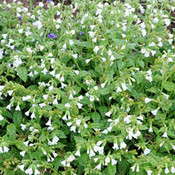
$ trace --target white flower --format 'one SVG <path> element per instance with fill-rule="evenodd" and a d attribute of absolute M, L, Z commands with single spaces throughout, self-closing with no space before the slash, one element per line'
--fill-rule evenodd
<path fill-rule="evenodd" d="M 16 111 L 20 111 L 21 110 L 19 105 L 17 105 L 15 109 Z"/>
<path fill-rule="evenodd" d="M 24 131 L 26 129 L 26 125 L 22 124 L 20 125 L 22 130 Z"/>
<path fill-rule="evenodd" d="M 76 156 L 80 156 L 80 150 L 77 150 L 75 154 Z"/>
<path fill-rule="evenodd" d="M 98 164 L 94 169 L 102 170 L 101 169 L 101 164 Z"/>
<path fill-rule="evenodd" d="M 115 59 L 116 58 L 112 55 L 110 58 L 110 61 L 114 61 Z"/>
<path fill-rule="evenodd" d="M 23 29 L 19 29 L 18 32 L 21 33 L 23 32 Z"/>
<path fill-rule="evenodd" d="M 152 82 L 152 76 L 145 76 L 146 79 L 150 82 Z"/>
<path fill-rule="evenodd" d="M 152 170 L 147 170 L 147 175 L 150 175 L 154 172 Z"/>
<path fill-rule="evenodd" d="M 0 59 L 4 58 L 3 57 L 3 51 L 4 50 L 0 49 Z"/>
<path fill-rule="evenodd" d="M 156 51 L 152 50 L 151 51 L 152 56 L 154 56 L 156 53 Z"/>
<path fill-rule="evenodd" d="M 105 83 L 102 83 L 101 86 L 103 89 L 105 87 Z"/>
<path fill-rule="evenodd" d="M 0 153 L 3 153 L 2 147 L 0 147 Z"/>
<path fill-rule="evenodd" d="M 167 168 L 165 168 L 165 174 L 168 174 L 169 173 L 169 169 Z"/>
<path fill-rule="evenodd" d="M 125 142 L 121 142 L 123 143 L 120 143 L 120 149 L 126 148 L 126 146 L 127 146 Z"/>
<path fill-rule="evenodd" d="M 0 85 L 2 86 L 0 86 L 0 91 L 2 91 L 3 90 L 5 86 Z"/>
<path fill-rule="evenodd" d="M 22 97 L 23 102 L 24 101 L 28 101 L 27 100 L 31 99 L 31 96 L 30 95 Z"/>
<path fill-rule="evenodd" d="M 96 55 L 99 49 L 99 47 L 97 46 L 95 46 L 94 51 L 96 53 Z"/>
<path fill-rule="evenodd" d="M 107 166 L 110 161 L 110 158 L 108 157 L 106 157 L 105 162 L 105 166 Z"/>
<path fill-rule="evenodd" d="M 157 114 L 158 110 L 159 109 L 156 109 L 150 112 L 155 116 Z"/>
<path fill-rule="evenodd" d="M 64 160 L 65 161 L 61 161 L 61 164 L 64 166 L 66 166 L 66 161 Z"/>
<path fill-rule="evenodd" d="M 103 62 L 107 61 L 105 60 L 107 59 L 103 57 L 101 58 Z"/>
<path fill-rule="evenodd" d="M 23 158 L 24 157 L 26 152 L 27 151 L 21 151 L 20 154 Z"/>
<path fill-rule="evenodd" d="M 9 148 L 5 146 L 4 147 L 4 153 L 9 151 Z"/>
<path fill-rule="evenodd" d="M 145 103 L 149 103 L 152 99 L 148 98 L 145 98 Z"/>
<path fill-rule="evenodd" d="M 46 101 L 48 99 L 48 95 L 43 95 L 43 97 Z"/>
<path fill-rule="evenodd" d="M 173 60 L 170 56 L 168 59 L 168 62 L 173 62 Z"/>
<path fill-rule="evenodd" d="M 116 165 L 117 163 L 118 162 L 114 159 L 112 159 L 111 163 L 113 164 L 111 165 Z"/>
<path fill-rule="evenodd" d="M 160 143 L 159 146 L 162 147 L 163 145 L 163 143 Z"/>
<path fill-rule="evenodd" d="M 70 155 L 67 160 L 68 162 L 72 162 L 74 159 L 75 161 L 75 159 L 74 155 Z"/>
<path fill-rule="evenodd" d="M 53 102 L 54 105 L 57 105 L 58 103 L 57 99 L 56 98 Z"/>
<path fill-rule="evenodd" d="M 88 151 L 89 157 L 91 157 L 95 156 L 95 152 L 91 149 L 92 150 Z"/>
<path fill-rule="evenodd" d="M 121 50 L 124 50 L 125 49 L 125 45 L 122 45 Z"/>
<path fill-rule="evenodd" d="M 7 34 L 2 34 L 3 38 L 6 39 L 7 38 Z"/>
<path fill-rule="evenodd" d="M 126 84 L 122 83 L 121 85 L 124 91 L 128 89 L 127 88 Z"/>
<path fill-rule="evenodd" d="M 144 155 L 146 155 L 150 153 L 152 151 L 150 149 L 146 148 L 144 151 Z"/>
<path fill-rule="evenodd" d="M 145 57 L 149 57 L 149 52 L 146 51 L 144 55 Z"/>
<path fill-rule="evenodd" d="M 77 105 L 79 109 L 81 109 L 83 105 L 83 104 L 77 102 Z"/>
<path fill-rule="evenodd" d="M 112 148 L 116 150 L 120 149 L 119 148 L 117 143 L 114 143 L 113 147 Z"/>
<path fill-rule="evenodd" d="M 75 30 L 71 30 L 70 32 L 73 36 L 75 34 Z"/>
<path fill-rule="evenodd" d="M 87 59 L 85 61 L 87 65 L 91 60 L 92 59 Z"/>
<path fill-rule="evenodd" d="M 167 27 L 168 26 L 169 26 L 171 22 L 170 19 L 164 19 L 164 21 Z"/>
<path fill-rule="evenodd" d="M 137 116 L 138 119 L 143 121 L 143 116 L 139 116 L 138 118 Z"/>
<path fill-rule="evenodd" d="M 37 118 L 35 116 L 35 113 L 32 113 L 31 117 L 30 115 L 31 119 Z"/>
<path fill-rule="evenodd" d="M 75 126 L 71 126 L 70 131 L 76 132 L 76 127 Z"/>
<path fill-rule="evenodd" d="M 74 44 L 73 40 L 69 40 L 69 44 L 72 46 Z"/>
<path fill-rule="evenodd" d="M 124 119 L 124 123 L 125 121 L 128 125 L 131 121 L 130 119 L 131 117 L 131 115 L 127 115 Z"/>
<path fill-rule="evenodd" d="M 137 165 L 133 165 L 131 168 L 133 172 L 135 170 L 135 166 Z"/>
<path fill-rule="evenodd" d="M 151 126 L 150 127 L 148 131 L 150 132 L 153 132 L 153 130 Z"/>
<path fill-rule="evenodd" d="M 109 111 L 105 113 L 105 116 L 110 117 L 112 113 L 113 112 Z"/>
<path fill-rule="evenodd" d="M 19 165 L 18 168 L 22 171 L 24 171 L 24 165 Z"/>
<path fill-rule="evenodd" d="M 1 122 L 4 118 L 0 113 L 0 120 Z"/>
<path fill-rule="evenodd" d="M 167 138 L 168 136 L 167 137 L 167 132 L 165 132 L 162 136 L 163 138 Z"/>
<path fill-rule="evenodd" d="M 44 48 L 44 46 L 40 45 L 39 48 L 41 52 Z"/>
<path fill-rule="evenodd" d="M 33 174 L 33 172 L 32 168 L 30 168 L 26 170 L 25 173 L 31 175 Z"/>
<path fill-rule="evenodd" d="M 65 106 L 66 108 L 70 108 L 71 107 L 69 103 L 66 103 Z"/>
<path fill-rule="evenodd" d="M 29 116 L 29 111 L 25 112 L 25 115 L 28 116 Z"/>
<path fill-rule="evenodd" d="M 55 136 L 52 141 L 52 145 L 58 144 L 57 143 L 59 140 L 60 139 L 56 136 Z"/>
<path fill-rule="evenodd" d="M 33 23 L 33 26 L 35 26 L 39 29 L 43 28 L 42 27 L 42 23 L 39 21 L 37 21 Z"/>
<path fill-rule="evenodd" d="M 116 91 L 117 93 L 122 92 L 122 89 L 119 87 L 118 86 Z"/>
<path fill-rule="evenodd" d="M 89 126 L 85 123 L 84 126 L 86 128 Z"/>
<path fill-rule="evenodd" d="M 164 46 L 163 45 L 162 42 L 159 42 L 158 45 L 160 47 Z"/>
<path fill-rule="evenodd" d="M 153 23 L 157 23 L 159 20 L 156 16 L 152 21 Z"/>
<path fill-rule="evenodd" d="M 78 58 L 78 54 L 74 54 L 72 55 L 76 60 Z"/>
<path fill-rule="evenodd" d="M 94 97 L 90 95 L 90 101 L 92 102 L 96 99 Z"/>
<path fill-rule="evenodd" d="M 51 126 L 51 120 L 49 119 L 47 123 L 44 125 L 48 126 Z"/>
<path fill-rule="evenodd" d="M 79 119 L 76 120 L 76 125 L 79 126 L 80 126 L 81 120 Z"/>
<path fill-rule="evenodd" d="M 175 173 L 175 167 L 171 167 L 171 172 L 174 173 Z"/>
<path fill-rule="evenodd" d="M 139 172 L 139 165 L 137 165 L 136 170 L 136 172 Z"/>
<path fill-rule="evenodd" d="M 40 174 L 40 170 L 39 172 L 36 168 L 35 171 L 34 175 L 39 175 Z"/>
<path fill-rule="evenodd" d="M 144 29 L 142 29 L 142 36 L 145 37 L 146 35 L 146 30 Z"/>

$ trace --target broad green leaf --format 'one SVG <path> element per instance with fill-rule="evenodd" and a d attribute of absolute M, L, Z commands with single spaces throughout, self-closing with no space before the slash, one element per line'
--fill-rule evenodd
<path fill-rule="evenodd" d="M 22 121 L 22 112 L 20 111 L 14 111 L 13 116 L 13 121 L 16 126 L 20 126 L 20 125 Z"/>
<path fill-rule="evenodd" d="M 26 67 L 22 67 L 20 65 L 17 69 L 17 74 L 21 80 L 22 79 L 25 83 L 26 82 L 28 74 L 27 68 Z"/>
<path fill-rule="evenodd" d="M 128 161 L 124 160 L 123 160 L 119 162 L 118 163 L 118 174 L 123 175 L 124 175 L 129 171 L 130 167 L 130 163 Z"/>
<path fill-rule="evenodd" d="M 168 91 L 175 91 L 175 84 L 172 82 L 166 81 L 168 82 L 165 82 L 163 86 L 165 90 L 166 89 Z"/>
<path fill-rule="evenodd" d="M 7 126 L 7 133 L 9 137 L 10 141 L 13 140 L 15 140 L 16 136 L 16 128 L 15 124 L 11 124 Z"/>
<path fill-rule="evenodd" d="M 92 118 L 95 123 L 98 123 L 100 121 L 100 117 L 101 118 L 99 113 L 95 112 L 92 113 Z"/>

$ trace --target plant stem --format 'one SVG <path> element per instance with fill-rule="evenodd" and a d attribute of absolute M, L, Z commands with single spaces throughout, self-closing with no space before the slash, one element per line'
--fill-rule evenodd
<path fill-rule="evenodd" d="M 33 1 L 34 0 L 30 0 L 30 11 L 32 11 Z"/>

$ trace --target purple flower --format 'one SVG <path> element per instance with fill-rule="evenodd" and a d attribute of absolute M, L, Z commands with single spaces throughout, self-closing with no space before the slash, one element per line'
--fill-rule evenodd
<path fill-rule="evenodd" d="M 47 4 L 48 3 L 52 2 L 52 0 L 47 0 Z"/>
<path fill-rule="evenodd" d="M 22 20 L 22 16 L 21 16 L 17 18 L 20 20 Z"/>
<path fill-rule="evenodd" d="M 84 34 L 84 32 L 79 32 L 79 36 L 85 35 Z"/>
<path fill-rule="evenodd" d="M 57 38 L 57 35 L 53 33 L 49 33 L 51 34 L 47 34 L 47 38 L 49 38 L 53 39 Z"/>

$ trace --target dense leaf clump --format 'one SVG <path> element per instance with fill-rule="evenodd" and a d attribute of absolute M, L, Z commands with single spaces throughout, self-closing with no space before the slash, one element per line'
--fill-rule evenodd
<path fill-rule="evenodd" d="M 10 175 L 37 174 L 92 175 L 131 175 L 138 174 L 142 175 L 175 174 L 175 73 L 174 24 L 174 18 L 175 2 L 166 0 L 149 0 L 145 1 L 133 0 L 118 1 L 84 0 L 74 0 L 68 7 L 62 3 L 55 4 L 51 1 L 44 4 L 40 2 L 31 12 L 20 3 L 15 3 L 8 4 L 4 2 L 0 4 L 0 174 Z"/>

